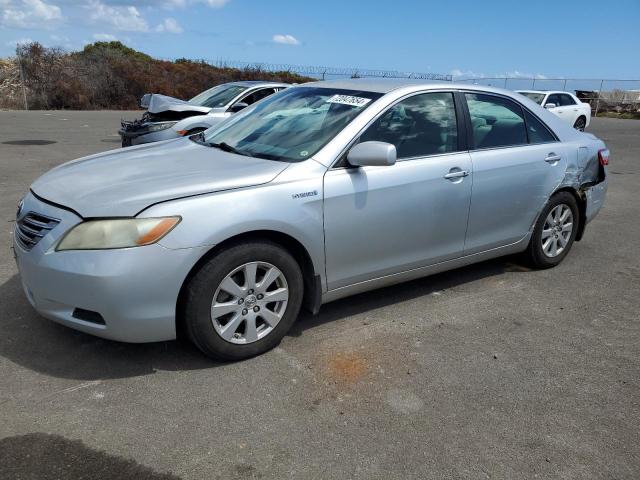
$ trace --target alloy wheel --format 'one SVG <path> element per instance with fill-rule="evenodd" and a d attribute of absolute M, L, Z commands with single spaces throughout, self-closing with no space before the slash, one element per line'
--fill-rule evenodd
<path fill-rule="evenodd" d="M 569 206 L 565 204 L 559 204 L 552 209 L 546 217 L 541 236 L 542 246 L 542 250 L 547 257 L 553 258 L 558 256 L 565 250 L 569 243 L 573 229 L 573 214 Z"/>
<path fill-rule="evenodd" d="M 211 319 L 215 330 L 226 341 L 236 344 L 248 344 L 258 341 L 271 333 L 281 320 L 286 310 L 289 297 L 289 290 L 285 276 L 279 269 L 270 263 L 262 262 L 250 262 L 236 268 L 227 275 L 222 281 L 215 292 L 211 307 Z"/>

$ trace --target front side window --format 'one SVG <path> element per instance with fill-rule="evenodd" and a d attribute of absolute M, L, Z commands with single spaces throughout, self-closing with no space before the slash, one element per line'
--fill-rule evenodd
<path fill-rule="evenodd" d="M 214 87 L 204 92 L 189 100 L 189 103 L 196 105 L 212 108 L 217 108 L 226 106 L 231 100 L 247 89 L 247 87 L 235 85 L 219 85 L 221 86 Z"/>
<path fill-rule="evenodd" d="M 376 120 L 360 137 L 360 142 L 371 141 L 378 141 L 390 143 L 396 146 L 398 159 L 423 156 L 456 151 L 458 147 L 457 127 L 453 93 L 426 93 L 413 96 L 392 106 Z"/>
<path fill-rule="evenodd" d="M 267 88 L 265 89 L 261 89 L 251 93 L 239 101 L 246 103 L 247 105 L 251 105 L 256 102 L 271 95 L 276 91 L 272 88 Z"/>
<path fill-rule="evenodd" d="M 271 96 L 251 106 L 221 125 L 205 132 L 204 139 L 206 144 L 228 150 L 243 155 L 290 162 L 302 161 L 314 155 L 382 94 L 374 92 L 301 86 L 290 88 L 276 95 Z"/>
<path fill-rule="evenodd" d="M 570 95 L 566 94 L 559 94 L 558 97 L 559 97 L 560 105 L 563 106 L 568 106 L 575 105 L 576 103 L 572 97 Z"/>
<path fill-rule="evenodd" d="M 527 136 L 522 108 L 514 102 L 504 98 L 491 95 L 466 93 L 465 95 L 470 115 L 474 148 L 480 149 L 522 145 L 527 144 Z"/>

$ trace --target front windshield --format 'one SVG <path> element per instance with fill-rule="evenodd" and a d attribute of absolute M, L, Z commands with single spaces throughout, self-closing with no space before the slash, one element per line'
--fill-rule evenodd
<path fill-rule="evenodd" d="M 238 95 L 247 89 L 247 87 L 236 85 L 219 85 L 201 93 L 189 100 L 189 103 L 210 108 L 223 107 L 225 106 Z"/>
<path fill-rule="evenodd" d="M 221 146 L 241 154 L 263 158 L 292 162 L 304 160 L 313 155 L 325 145 L 368 106 L 382 95 L 378 93 L 351 90 L 310 87 L 294 87 L 274 95 L 258 103 L 252 108 L 233 118 L 216 129 L 205 132 L 205 142 L 213 146 Z"/>
<path fill-rule="evenodd" d="M 534 92 L 527 92 L 521 91 L 519 93 L 527 97 L 533 101 L 541 105 L 543 101 L 546 94 L 542 93 Z"/>

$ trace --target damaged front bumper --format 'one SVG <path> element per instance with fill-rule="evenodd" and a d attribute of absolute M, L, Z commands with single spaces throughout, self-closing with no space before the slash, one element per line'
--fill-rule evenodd
<path fill-rule="evenodd" d="M 118 132 L 122 140 L 123 147 L 166 140 L 180 137 L 180 134 L 172 128 L 177 123 L 176 121 L 160 122 L 151 122 L 143 120 L 130 121 L 122 120 L 120 129 Z"/>

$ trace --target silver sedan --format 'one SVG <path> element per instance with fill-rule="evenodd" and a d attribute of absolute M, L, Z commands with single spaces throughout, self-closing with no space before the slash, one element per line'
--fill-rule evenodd
<path fill-rule="evenodd" d="M 518 94 L 494 88 L 462 84 L 354 79 L 307 84 L 286 89 L 246 109 L 220 126 L 193 137 L 97 154 L 56 167 L 36 181 L 20 204 L 13 243 L 26 296 L 43 316 L 78 330 L 120 341 L 146 342 L 172 339 L 183 330 L 205 354 L 231 360 L 257 355 L 277 345 L 297 318 L 302 306 L 317 314 L 321 304 L 346 296 L 508 254 L 524 252 L 530 264 L 541 269 L 560 264 L 605 202 L 609 153 L 604 143 L 592 135 L 574 130 L 544 108 Z"/>

